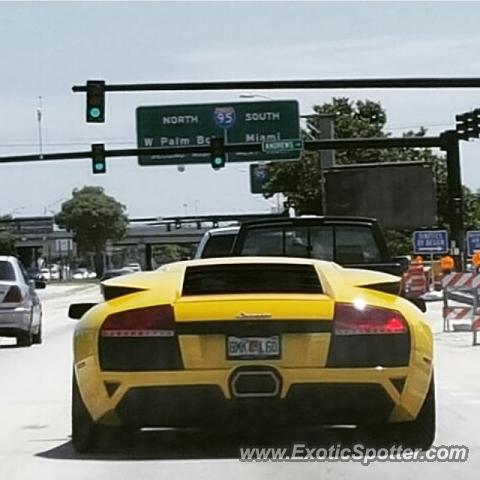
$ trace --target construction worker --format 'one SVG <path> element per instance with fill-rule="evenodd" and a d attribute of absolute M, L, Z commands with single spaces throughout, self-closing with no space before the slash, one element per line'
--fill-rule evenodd
<path fill-rule="evenodd" d="M 472 258 L 472 263 L 474 268 L 474 272 L 479 273 L 480 269 L 480 250 L 476 250 Z"/>
<path fill-rule="evenodd" d="M 423 262 L 423 257 L 419 255 L 417 255 L 414 260 L 413 262 L 415 266 L 416 265 L 423 266 L 424 260 Z"/>
<path fill-rule="evenodd" d="M 455 265 L 453 257 L 450 256 L 450 255 L 446 255 L 441 258 L 440 263 L 441 269 L 443 274 L 445 275 L 451 273 L 453 270 Z"/>

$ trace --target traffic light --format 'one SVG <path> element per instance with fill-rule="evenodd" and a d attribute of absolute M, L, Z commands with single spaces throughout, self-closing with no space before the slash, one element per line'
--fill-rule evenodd
<path fill-rule="evenodd" d="M 472 138 L 479 138 L 480 134 L 480 109 L 475 109 L 475 110 L 458 115 L 455 116 L 456 122 L 456 129 L 457 135 L 459 139 L 468 140 Z"/>
<path fill-rule="evenodd" d="M 210 141 L 211 159 L 211 166 L 216 170 L 220 169 L 224 167 L 226 162 L 226 157 L 224 149 L 224 138 L 220 137 L 211 137 Z"/>
<path fill-rule="evenodd" d="M 93 174 L 102 174 L 106 173 L 106 168 L 105 149 L 104 144 L 92 144 L 92 168 Z"/>
<path fill-rule="evenodd" d="M 86 121 L 89 123 L 105 123 L 105 81 L 99 80 L 89 80 L 87 83 L 87 102 Z"/>

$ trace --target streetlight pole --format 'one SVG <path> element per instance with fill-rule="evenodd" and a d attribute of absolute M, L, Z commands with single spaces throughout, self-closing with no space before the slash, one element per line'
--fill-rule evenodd
<path fill-rule="evenodd" d="M 43 157 L 43 148 L 42 127 L 42 96 L 39 96 L 38 99 L 37 116 L 38 130 L 39 152 L 40 159 L 44 158 Z"/>

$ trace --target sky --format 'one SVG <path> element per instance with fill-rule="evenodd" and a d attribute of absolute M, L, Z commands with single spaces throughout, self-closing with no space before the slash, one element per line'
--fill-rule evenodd
<path fill-rule="evenodd" d="M 44 152 L 87 150 L 91 143 L 105 143 L 107 148 L 134 148 L 136 143 L 135 111 L 138 106 L 241 101 L 240 94 L 257 93 L 275 99 L 298 99 L 301 113 L 310 113 L 312 106 L 339 96 L 380 101 L 387 112 L 389 130 L 395 135 L 424 125 L 432 135 L 453 127 L 455 115 L 480 106 L 479 90 L 331 90 L 196 92 L 144 92 L 107 94 L 106 124 L 85 124 L 85 95 L 71 92 L 72 85 L 83 85 L 89 79 L 104 79 L 107 83 L 195 81 L 447 76 L 451 77 L 480 76 L 480 33 L 478 27 L 480 2 L 193 2 L 0 2 L 0 156 L 38 153 L 38 97 L 42 96 L 42 136 Z M 92 175 L 90 160 L 0 165 L 0 213 L 19 216 L 55 213 L 74 188 L 97 184 L 127 206 L 130 217 L 220 213 L 269 212 L 274 202 L 249 193 L 248 164 L 232 164 L 217 172 L 208 165 L 188 167 L 182 174 L 173 166 L 139 167 L 135 158 L 107 159 L 107 175 Z M 461 142 L 462 181 L 473 190 L 480 188 L 480 142 Z"/>

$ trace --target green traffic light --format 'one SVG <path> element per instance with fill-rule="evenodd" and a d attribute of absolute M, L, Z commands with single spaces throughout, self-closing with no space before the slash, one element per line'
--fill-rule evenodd
<path fill-rule="evenodd" d="M 104 169 L 104 164 L 102 163 L 96 163 L 95 166 L 95 170 L 98 171 L 103 171 Z"/>
<path fill-rule="evenodd" d="M 101 112 L 100 108 L 96 107 L 92 107 L 89 112 L 90 116 L 90 117 L 95 118 L 99 118 L 101 114 Z"/>
<path fill-rule="evenodd" d="M 214 157 L 213 162 L 214 167 L 222 167 L 224 164 L 224 158 L 220 156 L 216 156 L 218 157 Z"/>

